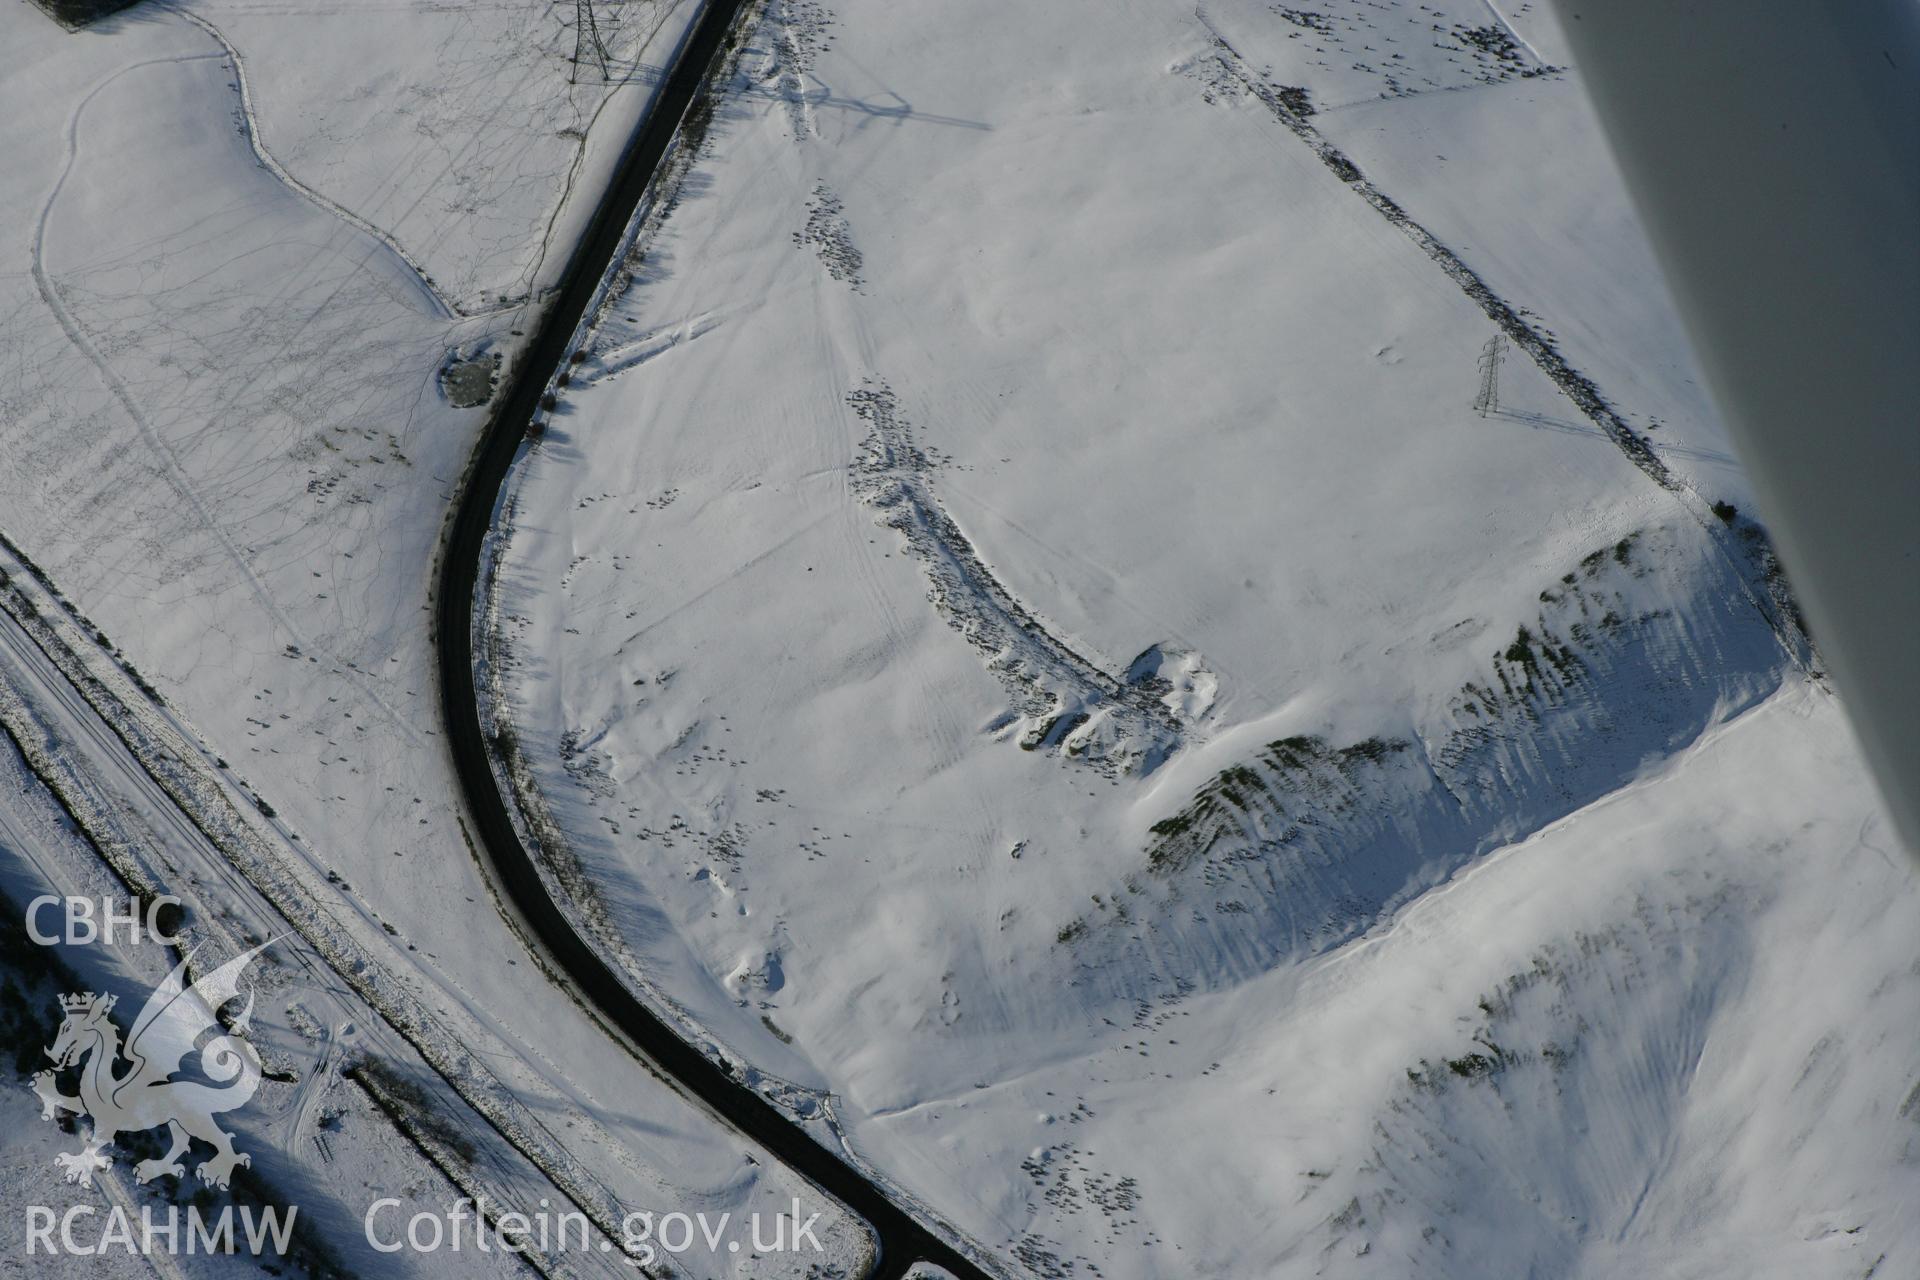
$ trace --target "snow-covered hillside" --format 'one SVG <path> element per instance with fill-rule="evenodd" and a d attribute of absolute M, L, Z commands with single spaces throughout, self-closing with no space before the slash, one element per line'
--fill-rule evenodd
<path fill-rule="evenodd" d="M 496 719 L 527 824 L 610 955 L 686 1020 L 783 1083 L 824 1094 L 855 1150 L 893 1184 L 1036 1275 L 1306 1275 L 1379 1265 L 1392 1274 L 1639 1274 L 1658 1257 L 1693 1275 L 1842 1275 L 1920 1265 L 1901 1205 L 1912 1196 L 1913 978 L 1898 939 L 1915 903 L 1805 640 L 1557 36 L 1540 13 L 1468 4 L 951 5 L 770 2 L 735 63 L 728 92 L 656 201 L 508 491 L 487 625 Z M 1500 355 L 1496 405 L 1474 408 L 1488 351 Z"/>
<path fill-rule="evenodd" d="M 5 534 L 6 729 L 40 749 L 32 771 L 90 801 L 80 813 L 91 847 L 128 853 L 148 888 L 185 899 L 192 940 L 224 955 L 237 938 L 289 932 L 275 953 L 298 968 L 260 1024 L 294 1082 L 265 1085 L 260 1113 L 234 1118 L 263 1169 L 300 1196 L 359 1275 L 395 1264 L 360 1238 L 360 1216 L 379 1187 L 421 1208 L 479 1192 L 531 1209 L 543 1198 L 588 1210 L 603 1233 L 622 1210 L 784 1211 L 807 1187 L 670 1088 L 543 973 L 498 902 L 465 833 L 458 789 L 440 740 L 427 602 L 446 507 L 479 433 L 490 374 L 505 375 L 696 5 L 638 0 L 601 6 L 617 84 L 570 72 L 572 6 L 144 4 L 70 35 L 28 4 L 0 8 L 0 170 L 0 531 Z M 24 1084 L 6 1105 L 9 1232 L 22 1229 L 16 1206 L 81 1196 L 44 1157 L 59 1135 Z M 7 900 L 91 886 L 61 854 L 90 848 L 75 831 L 35 844 L 29 822 L 0 837 Z M 399 1092 L 410 1133 L 342 1073 L 371 1060 Z M 72 961 L 88 984 L 153 981 L 140 970 L 84 950 Z M 720 1249 L 686 1268 L 698 1274 L 766 1274 L 781 1264 Z M 868 1249 L 864 1231 L 825 1205 L 823 1231 L 843 1264 Z M 630 1275 L 623 1256 L 593 1254 L 564 1271 Z M 442 1141 L 453 1184 L 415 1148 Z M 344 1107 L 346 1133 L 320 1127 Z"/>
<path fill-rule="evenodd" d="M 1551 18 L 1536 1 L 753 0 L 712 99 L 695 107 L 502 495 L 478 619 L 485 717 L 524 830 L 592 940 L 667 1017 L 807 1129 L 1013 1276 L 1838 1277 L 1920 1275 L 1920 895 L 1869 786 Z M 851 1276 L 872 1252 L 866 1229 L 670 1083 L 536 956 L 485 870 L 442 736 L 430 619 L 445 519 L 482 427 L 699 7 L 693 0 L 596 0 L 605 71 L 571 4 L 148 0 L 75 33 L 18 3 L 0 21 L 0 910 L 42 892 L 183 897 L 189 941 L 225 956 L 274 936 L 253 1032 L 270 1072 L 238 1128 L 263 1195 L 304 1205 L 322 1271 L 463 1274 L 473 1257 L 376 1254 L 360 1217 L 375 1194 L 436 1210 L 465 1195 L 586 1210 L 598 1245 L 541 1273 L 622 1275 L 621 1211 L 823 1212 L 824 1257 L 706 1246 L 668 1274 Z M 31 1085 L 61 992 L 152 988 L 174 963 L 165 949 L 43 948 L 0 936 L 0 1018 L 14 1062 L 0 1097 L 0 1184 L 18 1205 L 160 1203 L 131 1181 L 134 1140 L 92 1188 L 65 1185 Z M 168 1276 L 252 1269 L 205 1259 L 155 1263 Z M 52 1270 L 147 1271 L 118 1256 Z"/>

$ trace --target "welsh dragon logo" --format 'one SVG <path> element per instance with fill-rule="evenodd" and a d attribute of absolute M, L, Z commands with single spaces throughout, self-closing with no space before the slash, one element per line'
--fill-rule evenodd
<path fill-rule="evenodd" d="M 251 1157 L 233 1149 L 233 1135 L 222 1130 L 213 1116 L 241 1107 L 254 1096 L 262 1076 L 261 1057 L 245 1036 L 253 1006 L 252 992 L 229 1032 L 215 1017 L 217 1009 L 237 995 L 240 975 L 268 943 L 235 957 L 188 987 L 184 976 L 191 956 L 181 962 L 144 1004 L 123 1047 L 111 1014 L 116 997 L 88 992 L 60 997 L 64 1019 L 47 1054 L 60 1070 L 81 1062 L 78 1096 L 57 1092 L 55 1070 L 40 1071 L 35 1083 L 46 1120 L 65 1110 L 89 1118 L 92 1127 L 81 1150 L 55 1157 L 68 1182 L 90 1187 L 95 1171 L 109 1168 L 112 1158 L 102 1153 L 118 1135 L 167 1126 L 172 1144 L 164 1155 L 135 1164 L 135 1179 L 143 1184 L 161 1175 L 184 1176 L 181 1160 L 195 1137 L 212 1146 L 216 1155 L 197 1166 L 199 1179 L 215 1187 L 227 1188 L 234 1167 L 251 1164 Z M 171 1079 L 208 1031 L 219 1033 L 199 1048 L 199 1071 L 212 1083 Z M 115 1073 L 123 1056 L 127 1068 Z"/>

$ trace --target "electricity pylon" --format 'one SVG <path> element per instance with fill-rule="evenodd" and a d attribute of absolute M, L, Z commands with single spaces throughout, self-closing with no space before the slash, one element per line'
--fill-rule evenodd
<path fill-rule="evenodd" d="M 1486 343 L 1478 359 L 1481 376 L 1479 392 L 1472 406 L 1483 418 L 1499 410 L 1498 373 L 1506 345 L 1506 338 L 1497 332 Z"/>
<path fill-rule="evenodd" d="M 592 0 L 576 0 L 576 42 L 569 82 L 576 83 L 580 64 L 590 50 L 598 62 L 604 80 L 610 80 L 609 55 L 598 29 Z"/>

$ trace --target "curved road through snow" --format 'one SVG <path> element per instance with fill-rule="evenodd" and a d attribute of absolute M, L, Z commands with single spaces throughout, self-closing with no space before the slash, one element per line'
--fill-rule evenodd
<path fill-rule="evenodd" d="M 744 4 L 741 0 L 710 0 L 683 44 L 651 110 L 638 129 L 564 274 L 557 297 L 529 345 L 482 438 L 454 512 L 440 566 L 435 615 L 442 704 L 455 769 L 491 870 L 538 943 L 579 992 L 679 1084 L 751 1140 L 867 1221 L 881 1242 L 875 1280 L 897 1280 L 918 1260 L 937 1265 L 959 1280 L 991 1280 L 985 1270 L 889 1199 L 883 1190 L 677 1034 L 640 1000 L 577 930 L 565 909 L 548 894 L 531 855 L 519 839 L 492 771 L 476 698 L 473 637 L 475 587 L 495 505 L 551 372 L 566 358 L 568 344 L 684 116 L 702 92 Z"/>

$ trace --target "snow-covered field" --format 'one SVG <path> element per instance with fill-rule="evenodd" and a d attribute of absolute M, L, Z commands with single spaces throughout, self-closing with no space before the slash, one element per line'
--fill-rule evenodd
<path fill-rule="evenodd" d="M 1551 23 L 1482 5 L 826 4 L 770 2 L 676 191 L 663 193 L 509 488 L 489 619 L 494 693 L 523 807 L 610 953 L 736 1056 L 823 1095 L 857 1153 L 892 1183 L 1035 1275 L 1576 1274 L 1845 1275 L 1913 1269 L 1914 978 L 1898 938 L 1916 903 L 1829 694 L 1781 596 L 1738 473 Z M 1496 410 L 1475 412 L 1482 352 L 1504 337 Z"/>
<path fill-rule="evenodd" d="M 92 844 L 143 859 L 149 887 L 185 898 L 193 937 L 223 954 L 239 937 L 278 934 L 290 974 L 260 1024 L 304 1103 L 288 1112 L 285 1085 L 263 1085 L 262 1112 L 233 1118 L 280 1186 L 317 1214 L 358 1275 L 395 1264 L 361 1240 L 360 1219 L 379 1188 L 415 1208 L 448 1205 L 460 1191 L 586 1209 L 602 1231 L 624 1211 L 776 1212 L 811 1191 L 663 1083 L 544 975 L 498 907 L 464 832 L 456 784 L 439 740 L 427 606 L 440 524 L 485 414 L 456 407 L 441 372 L 459 356 L 511 360 L 696 6 L 640 0 L 599 6 L 617 84 L 586 74 L 569 86 L 573 6 L 147 4 L 70 35 L 27 4 L 0 9 L 0 117 L 7 121 L 0 199 L 0 527 L 11 543 L 3 568 L 28 605 L 9 609 L 8 726 L 43 748 L 34 772 L 73 788 Z M 79 1194 L 44 1157 L 61 1141 L 24 1085 L 7 1105 L 7 1239 L 17 1240 L 26 1203 L 63 1205 Z M 74 871 L 72 833 L 50 852 L 9 836 L 5 891 L 16 907 Z M 121 988 L 128 1018 L 153 975 L 78 949 L 83 980 Z M 691 1274 L 768 1274 L 784 1264 L 721 1247 L 683 1261 Z M 367 1059 L 399 1097 L 405 1133 L 343 1071 Z M 860 1229 L 821 1203 L 830 1256 L 847 1265 L 867 1247 Z M 551 1264 L 558 1273 L 629 1274 L 622 1255 L 593 1253 Z M 59 634 L 65 665 L 41 654 L 35 617 Z M 70 610 L 30 577 L 24 556 L 66 594 Z"/>
<path fill-rule="evenodd" d="M 1920 998 L 1915 889 L 1750 512 L 1752 504 L 1552 21 L 1537 3 L 761 0 L 710 112 L 697 111 L 500 504 L 481 628 L 487 708 L 523 823 L 592 936 L 664 1013 L 885 1184 L 1022 1276 L 1888 1277 L 1920 1274 Z M 478 865 L 440 731 L 429 608 L 442 523 L 480 428 L 697 6 L 689 0 L 597 0 L 609 68 L 573 63 L 575 6 L 150 0 L 77 34 L 16 3 L 0 27 L 0 897 L 166 891 L 186 899 L 189 937 L 222 956 L 282 932 L 254 1024 L 270 1075 L 236 1126 L 267 1196 L 294 1202 L 347 1274 L 516 1269 L 495 1256 L 372 1253 L 360 1217 L 377 1195 L 435 1210 L 464 1195 L 583 1208 L 604 1240 L 620 1210 L 780 1214 L 797 1196 L 825 1212 L 826 1258 L 696 1250 L 671 1275 L 853 1275 L 869 1245 L 861 1227 L 671 1088 L 541 970 Z M 128 1158 L 89 1190 L 63 1185 L 29 1080 L 61 990 L 151 988 L 174 962 L 164 949 L 28 948 L 0 950 L 0 1013 L 15 1057 L 0 1105 L 9 1271 L 27 1204 L 139 1205 Z M 630 1274 L 619 1251 L 540 1259 L 543 1274 Z M 21 1266 L 146 1274 L 115 1257 Z M 161 1258 L 167 1277 L 252 1266 Z"/>

